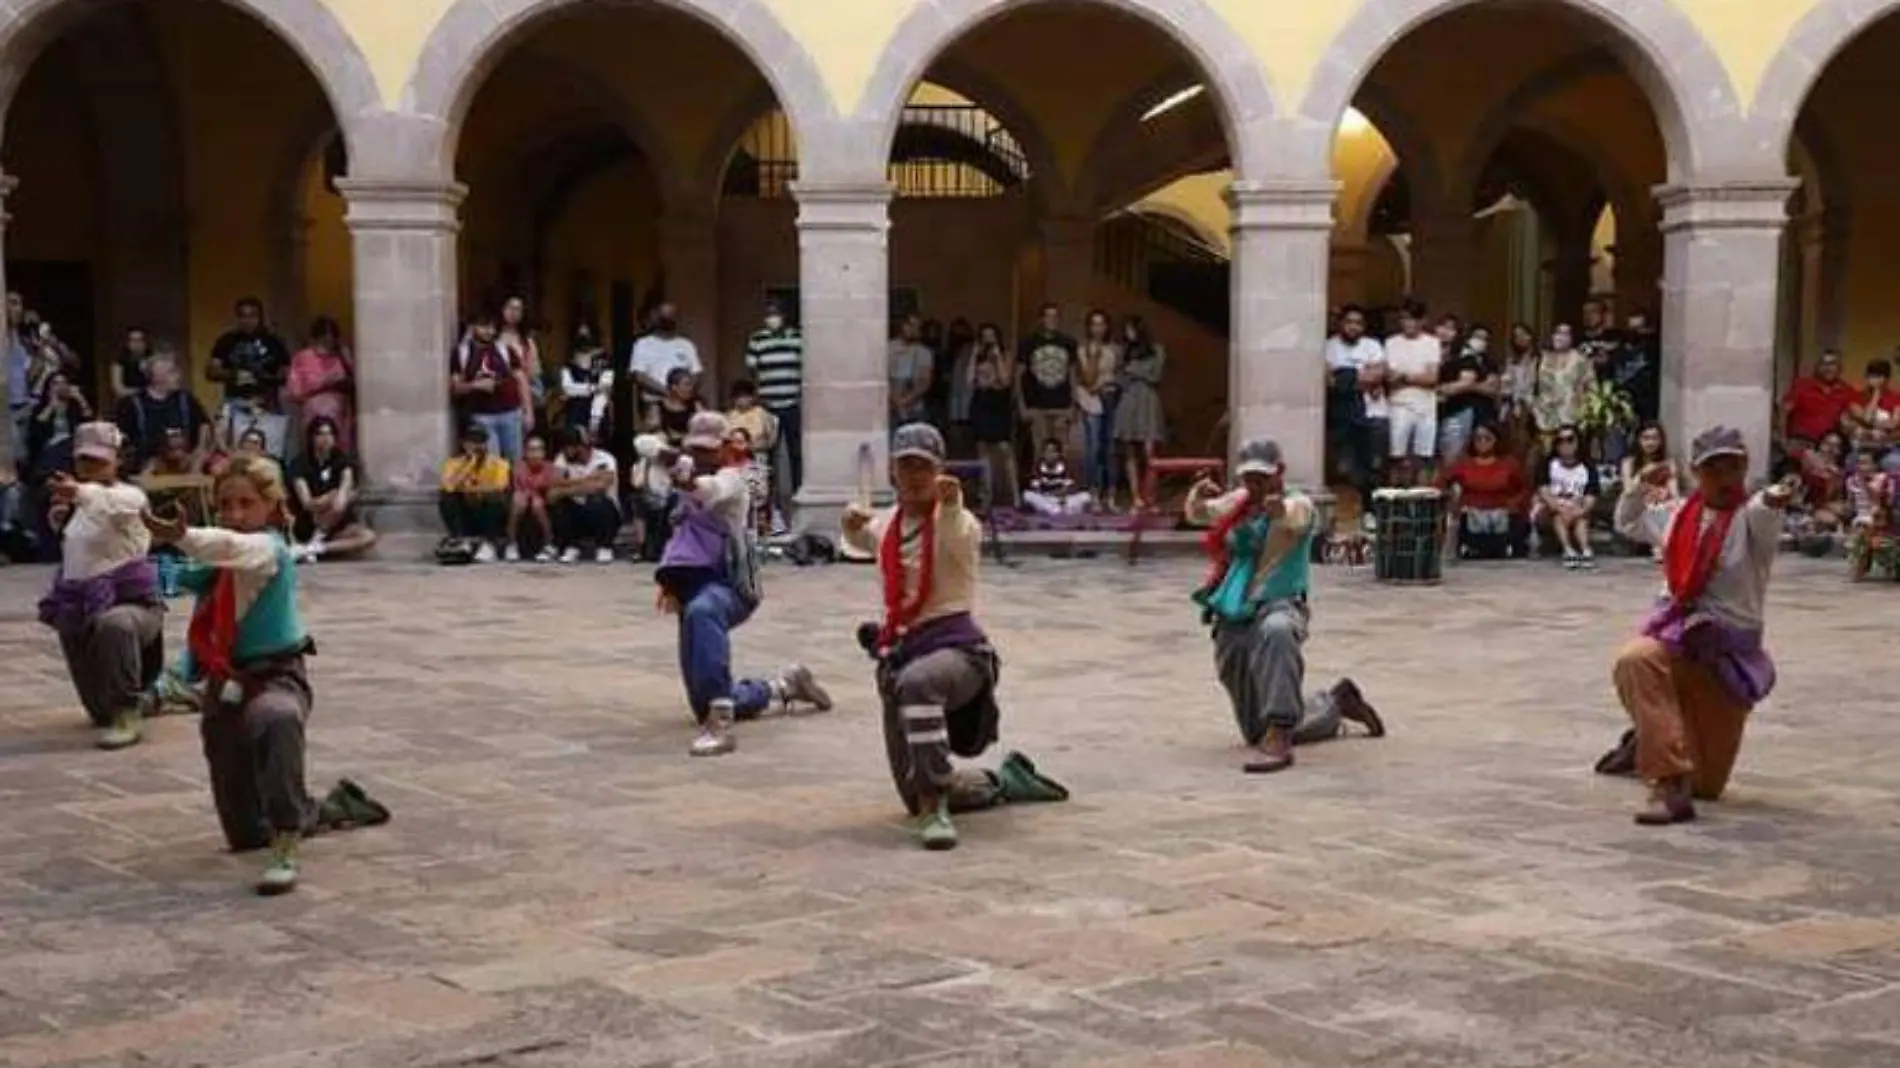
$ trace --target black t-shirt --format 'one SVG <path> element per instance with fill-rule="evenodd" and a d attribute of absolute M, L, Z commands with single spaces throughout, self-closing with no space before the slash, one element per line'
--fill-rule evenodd
<path fill-rule="evenodd" d="M 973 439 L 983 443 L 1002 443 L 1014 441 L 1015 420 L 1013 391 L 1007 386 L 977 387 L 971 391 L 970 424 Z"/>
<path fill-rule="evenodd" d="M 1615 363 L 1614 380 L 1628 395 L 1637 418 L 1642 421 L 1653 421 L 1659 417 L 1661 384 L 1660 369 L 1660 349 L 1655 335 L 1631 333 L 1625 336 L 1623 348 Z"/>
<path fill-rule="evenodd" d="M 266 330 L 253 334 L 232 330 L 220 336 L 214 345 L 211 355 L 213 363 L 225 369 L 224 393 L 227 400 L 274 401 L 276 391 L 286 381 L 290 359 L 289 351 L 281 340 Z"/>
<path fill-rule="evenodd" d="M 1077 341 L 1061 332 L 1047 333 L 1037 332 L 1024 338 L 1020 345 L 1022 398 L 1024 407 L 1033 411 L 1068 411 L 1074 407 L 1074 371 L 1078 350 Z"/>
<path fill-rule="evenodd" d="M 692 416 L 700 409 L 696 402 L 677 409 L 663 403 L 659 406 L 659 417 L 661 430 L 668 441 L 677 446 L 685 438 Z"/>
<path fill-rule="evenodd" d="M 145 357 L 122 351 L 116 361 L 120 369 L 123 387 L 127 392 L 143 390 L 150 384 L 144 368 Z"/>
<path fill-rule="evenodd" d="M 333 449 L 327 458 L 320 460 L 308 453 L 297 458 L 290 466 L 289 475 L 293 484 L 298 481 L 304 482 L 313 500 L 332 492 L 341 486 L 345 475 L 355 470 L 354 460 L 340 449 Z"/>
<path fill-rule="evenodd" d="M 1441 418 L 1457 417 L 1467 411 L 1475 412 L 1478 423 L 1495 421 L 1498 405 L 1494 399 L 1482 393 L 1465 393 L 1441 398 Z M 1487 356 L 1467 351 L 1440 364 L 1440 384 L 1455 383 L 1465 372 L 1471 372 L 1479 382 L 1496 373 Z"/>
<path fill-rule="evenodd" d="M 210 421 L 207 413 L 195 396 L 181 389 L 161 398 L 152 396 L 146 389 L 120 400 L 114 419 L 126 439 L 135 459 L 129 468 L 137 469 L 159 451 L 169 430 L 178 429 L 184 432 L 188 448 L 196 448 L 201 430 Z"/>
<path fill-rule="evenodd" d="M 1592 360 L 1599 380 L 1614 379 L 1617 366 L 1623 358 L 1624 338 L 1621 332 L 1614 329 L 1606 328 L 1594 333 L 1580 332 L 1574 347 L 1581 353 Z"/>

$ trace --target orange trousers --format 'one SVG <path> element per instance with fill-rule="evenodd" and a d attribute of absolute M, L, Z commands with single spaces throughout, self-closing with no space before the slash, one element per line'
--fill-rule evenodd
<path fill-rule="evenodd" d="M 1671 655 L 1666 646 L 1654 639 L 1639 637 L 1625 644 L 1617 656 L 1613 676 L 1618 695 L 1637 732 L 1637 771 L 1649 783 L 1681 775 L 1689 775 L 1694 798 L 1715 801 L 1722 793 L 1734 767 L 1749 711 L 1736 703 L 1710 667 Z"/>

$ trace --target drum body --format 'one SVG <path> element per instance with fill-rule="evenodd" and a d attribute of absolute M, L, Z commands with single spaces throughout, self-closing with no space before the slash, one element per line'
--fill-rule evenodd
<path fill-rule="evenodd" d="M 1444 525 L 1444 498 L 1438 490 L 1429 488 L 1385 489 L 1375 491 L 1372 502 L 1376 542 L 1374 552 L 1375 580 L 1398 584 L 1436 584 L 1442 580 Z"/>

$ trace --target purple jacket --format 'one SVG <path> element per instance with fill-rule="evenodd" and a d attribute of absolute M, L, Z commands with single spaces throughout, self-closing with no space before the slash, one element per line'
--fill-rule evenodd
<path fill-rule="evenodd" d="M 39 603 L 38 611 L 41 622 L 63 633 L 80 628 L 96 615 L 120 604 L 162 604 L 156 563 L 149 556 L 125 564 L 113 570 L 82 581 L 68 581 L 62 571 L 56 574 L 52 587 Z"/>
<path fill-rule="evenodd" d="M 1672 655 L 1710 665 L 1731 697 L 1745 709 L 1751 709 L 1771 694 L 1777 680 L 1776 669 L 1763 644 L 1761 631 L 1740 629 L 1666 598 L 1661 599 L 1641 628 L 1642 635 L 1662 643 Z"/>

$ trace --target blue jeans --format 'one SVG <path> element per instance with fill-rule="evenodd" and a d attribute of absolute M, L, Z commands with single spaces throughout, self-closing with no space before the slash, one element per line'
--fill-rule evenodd
<path fill-rule="evenodd" d="M 523 430 L 522 413 L 518 410 L 494 414 L 472 414 L 471 419 L 488 433 L 490 452 L 505 458 L 511 465 L 520 460 L 523 442 Z"/>
<path fill-rule="evenodd" d="M 682 676 L 694 718 L 703 724 L 714 701 L 728 698 L 733 702 L 735 718 L 751 718 L 766 708 L 770 699 L 770 686 L 761 679 L 732 680 L 730 632 L 744 623 L 752 611 L 724 581 L 711 581 L 702 586 L 681 607 L 679 630 L 679 653 Z"/>
<path fill-rule="evenodd" d="M 1084 484 L 1097 490 L 1105 489 L 1106 466 L 1103 461 L 1104 455 L 1102 432 L 1105 420 L 1103 415 L 1082 413 L 1080 417 L 1082 446 L 1081 468 Z"/>
<path fill-rule="evenodd" d="M 803 467 L 802 406 L 795 405 L 787 408 L 771 409 L 779 422 L 779 450 L 785 459 L 782 465 L 775 464 L 774 496 L 781 501 L 787 511 L 802 483 Z"/>

